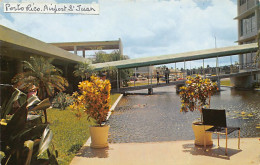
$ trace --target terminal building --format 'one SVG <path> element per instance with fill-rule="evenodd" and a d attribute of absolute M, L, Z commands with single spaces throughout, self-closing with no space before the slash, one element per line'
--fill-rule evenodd
<path fill-rule="evenodd" d="M 90 60 L 84 57 L 85 51 L 90 50 L 101 50 L 111 49 L 116 50 L 118 49 L 120 53 L 123 53 L 123 49 L 122 45 L 121 40 L 105 41 L 83 42 L 59 43 L 52 43 L 52 44 L 41 41 L 1 25 L 0 26 L 0 84 L 10 84 L 13 77 L 18 73 L 22 72 L 23 68 L 22 61 L 29 60 L 29 56 L 37 56 L 50 57 L 54 58 L 53 65 L 54 65 L 63 71 L 63 76 L 68 80 L 70 85 L 67 91 L 75 91 L 77 87 L 79 80 L 73 75 L 73 71 L 75 70 L 74 66 L 80 62 L 90 62 Z M 80 51 L 82 52 L 80 56 Z"/>
<path fill-rule="evenodd" d="M 237 15 L 236 19 L 238 23 L 238 38 L 237 42 L 239 45 L 252 43 L 256 43 L 257 41 L 257 36 L 258 32 L 260 29 L 260 0 L 237 0 Z M 255 62 L 254 60 L 256 53 L 252 52 L 251 53 L 243 54 L 239 56 L 240 71 L 251 69 L 255 67 L 260 67 L 260 65 L 256 63 Z M 234 85 L 238 87 L 243 87 L 250 88 L 252 84 L 256 83 L 256 82 L 260 83 L 260 74 L 255 74 L 249 77 L 240 77 L 232 78 Z"/>

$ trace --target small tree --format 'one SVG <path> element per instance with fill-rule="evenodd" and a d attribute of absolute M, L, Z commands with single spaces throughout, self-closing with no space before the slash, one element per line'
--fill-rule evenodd
<path fill-rule="evenodd" d="M 95 63 L 101 63 L 114 61 L 125 60 L 129 59 L 130 58 L 126 55 L 121 55 L 118 50 L 116 50 L 108 54 L 106 52 L 102 51 L 97 52 L 95 53 L 96 57 L 96 59 L 92 62 Z M 117 85 L 117 68 L 113 67 L 107 67 L 102 70 L 108 73 L 107 76 L 108 79 L 110 80 L 112 88 L 115 88 Z M 124 83 L 128 83 L 126 82 L 129 81 L 130 74 L 131 76 L 133 73 L 132 69 L 123 69 L 121 70 L 120 71 L 120 79 L 123 80 Z"/>
<path fill-rule="evenodd" d="M 75 77 L 81 77 L 82 81 L 85 80 L 91 76 L 94 71 L 93 67 L 91 67 L 89 63 L 85 62 L 82 62 L 78 64 L 75 67 L 75 69 L 73 73 Z"/>
<path fill-rule="evenodd" d="M 180 90 L 181 105 L 181 112 L 185 112 L 197 110 L 201 113 L 204 106 L 208 106 L 209 109 L 210 105 L 211 96 L 218 90 L 217 85 L 216 83 L 211 82 L 211 80 L 209 79 L 202 79 L 201 76 L 197 75 L 196 77 L 192 78 L 193 77 L 188 77 L 186 83 L 185 81 L 185 86 L 181 87 Z M 207 100 L 208 98 L 208 102 Z"/>

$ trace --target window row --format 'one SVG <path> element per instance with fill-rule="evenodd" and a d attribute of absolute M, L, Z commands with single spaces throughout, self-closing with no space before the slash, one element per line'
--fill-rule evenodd
<path fill-rule="evenodd" d="M 252 14 L 245 18 L 241 20 L 240 21 L 240 34 L 241 36 L 249 34 L 253 32 L 253 33 L 257 31 L 257 25 L 255 13 Z"/>

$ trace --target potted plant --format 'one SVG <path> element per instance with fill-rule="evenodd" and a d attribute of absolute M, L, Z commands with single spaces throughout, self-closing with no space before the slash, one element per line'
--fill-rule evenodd
<path fill-rule="evenodd" d="M 210 104 L 211 96 L 218 90 L 217 85 L 218 84 L 214 83 L 209 79 L 203 79 L 201 76 L 197 75 L 196 77 L 192 78 L 193 77 L 188 77 L 186 83 L 185 81 L 185 86 L 181 87 L 180 90 L 181 106 L 181 112 L 185 112 L 198 110 L 201 114 L 202 115 L 202 108 L 206 107 L 210 109 Z M 212 133 L 206 133 L 205 130 L 210 128 L 212 126 L 208 126 L 202 125 L 202 117 L 200 122 L 193 122 L 193 123 L 192 127 L 194 132 L 195 138 L 195 144 L 198 145 L 204 145 L 204 138 L 206 141 L 206 145 L 211 145 L 213 144 L 212 139 Z"/>
<path fill-rule="evenodd" d="M 108 138 L 109 125 L 101 124 L 106 120 L 110 107 L 109 103 L 110 99 L 110 95 L 111 85 L 109 80 L 103 80 L 95 76 L 91 76 L 91 77 L 90 81 L 82 81 L 78 86 L 79 90 L 79 94 L 78 92 L 74 92 L 73 96 L 75 97 L 74 102 L 70 107 L 75 110 L 76 110 L 76 114 L 79 118 L 80 117 L 82 111 L 88 114 L 88 121 L 91 118 L 95 119 L 97 125 L 92 126 L 90 127 L 91 143 L 91 147 L 94 148 L 104 148 L 108 146 L 107 138 Z"/>

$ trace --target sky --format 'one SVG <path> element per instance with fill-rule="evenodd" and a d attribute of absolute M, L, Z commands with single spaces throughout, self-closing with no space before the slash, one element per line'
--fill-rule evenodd
<path fill-rule="evenodd" d="M 221 47 L 237 45 L 237 20 L 233 20 L 237 15 L 237 4 L 236 0 L 65 0 L 0 0 L 0 24 L 7 27 L 45 42 L 70 42 L 97 41 L 116 40 L 121 39 L 123 44 L 123 49 L 124 55 L 128 55 L 131 59 L 143 57 L 147 57 L 170 54 Z M 3 13 L 3 4 L 6 2 L 13 2 L 76 3 L 98 3 L 100 6 L 100 15 L 67 14 L 36 14 L 14 13 Z M 187 66 L 197 66 L 202 65 L 201 60 L 192 62 Z M 211 60 L 206 60 L 206 64 L 215 65 L 215 59 Z M 225 63 L 230 63 L 230 58 L 219 59 Z M 238 59 L 234 56 L 233 62 Z M 182 64 L 178 64 L 180 68 Z"/>

